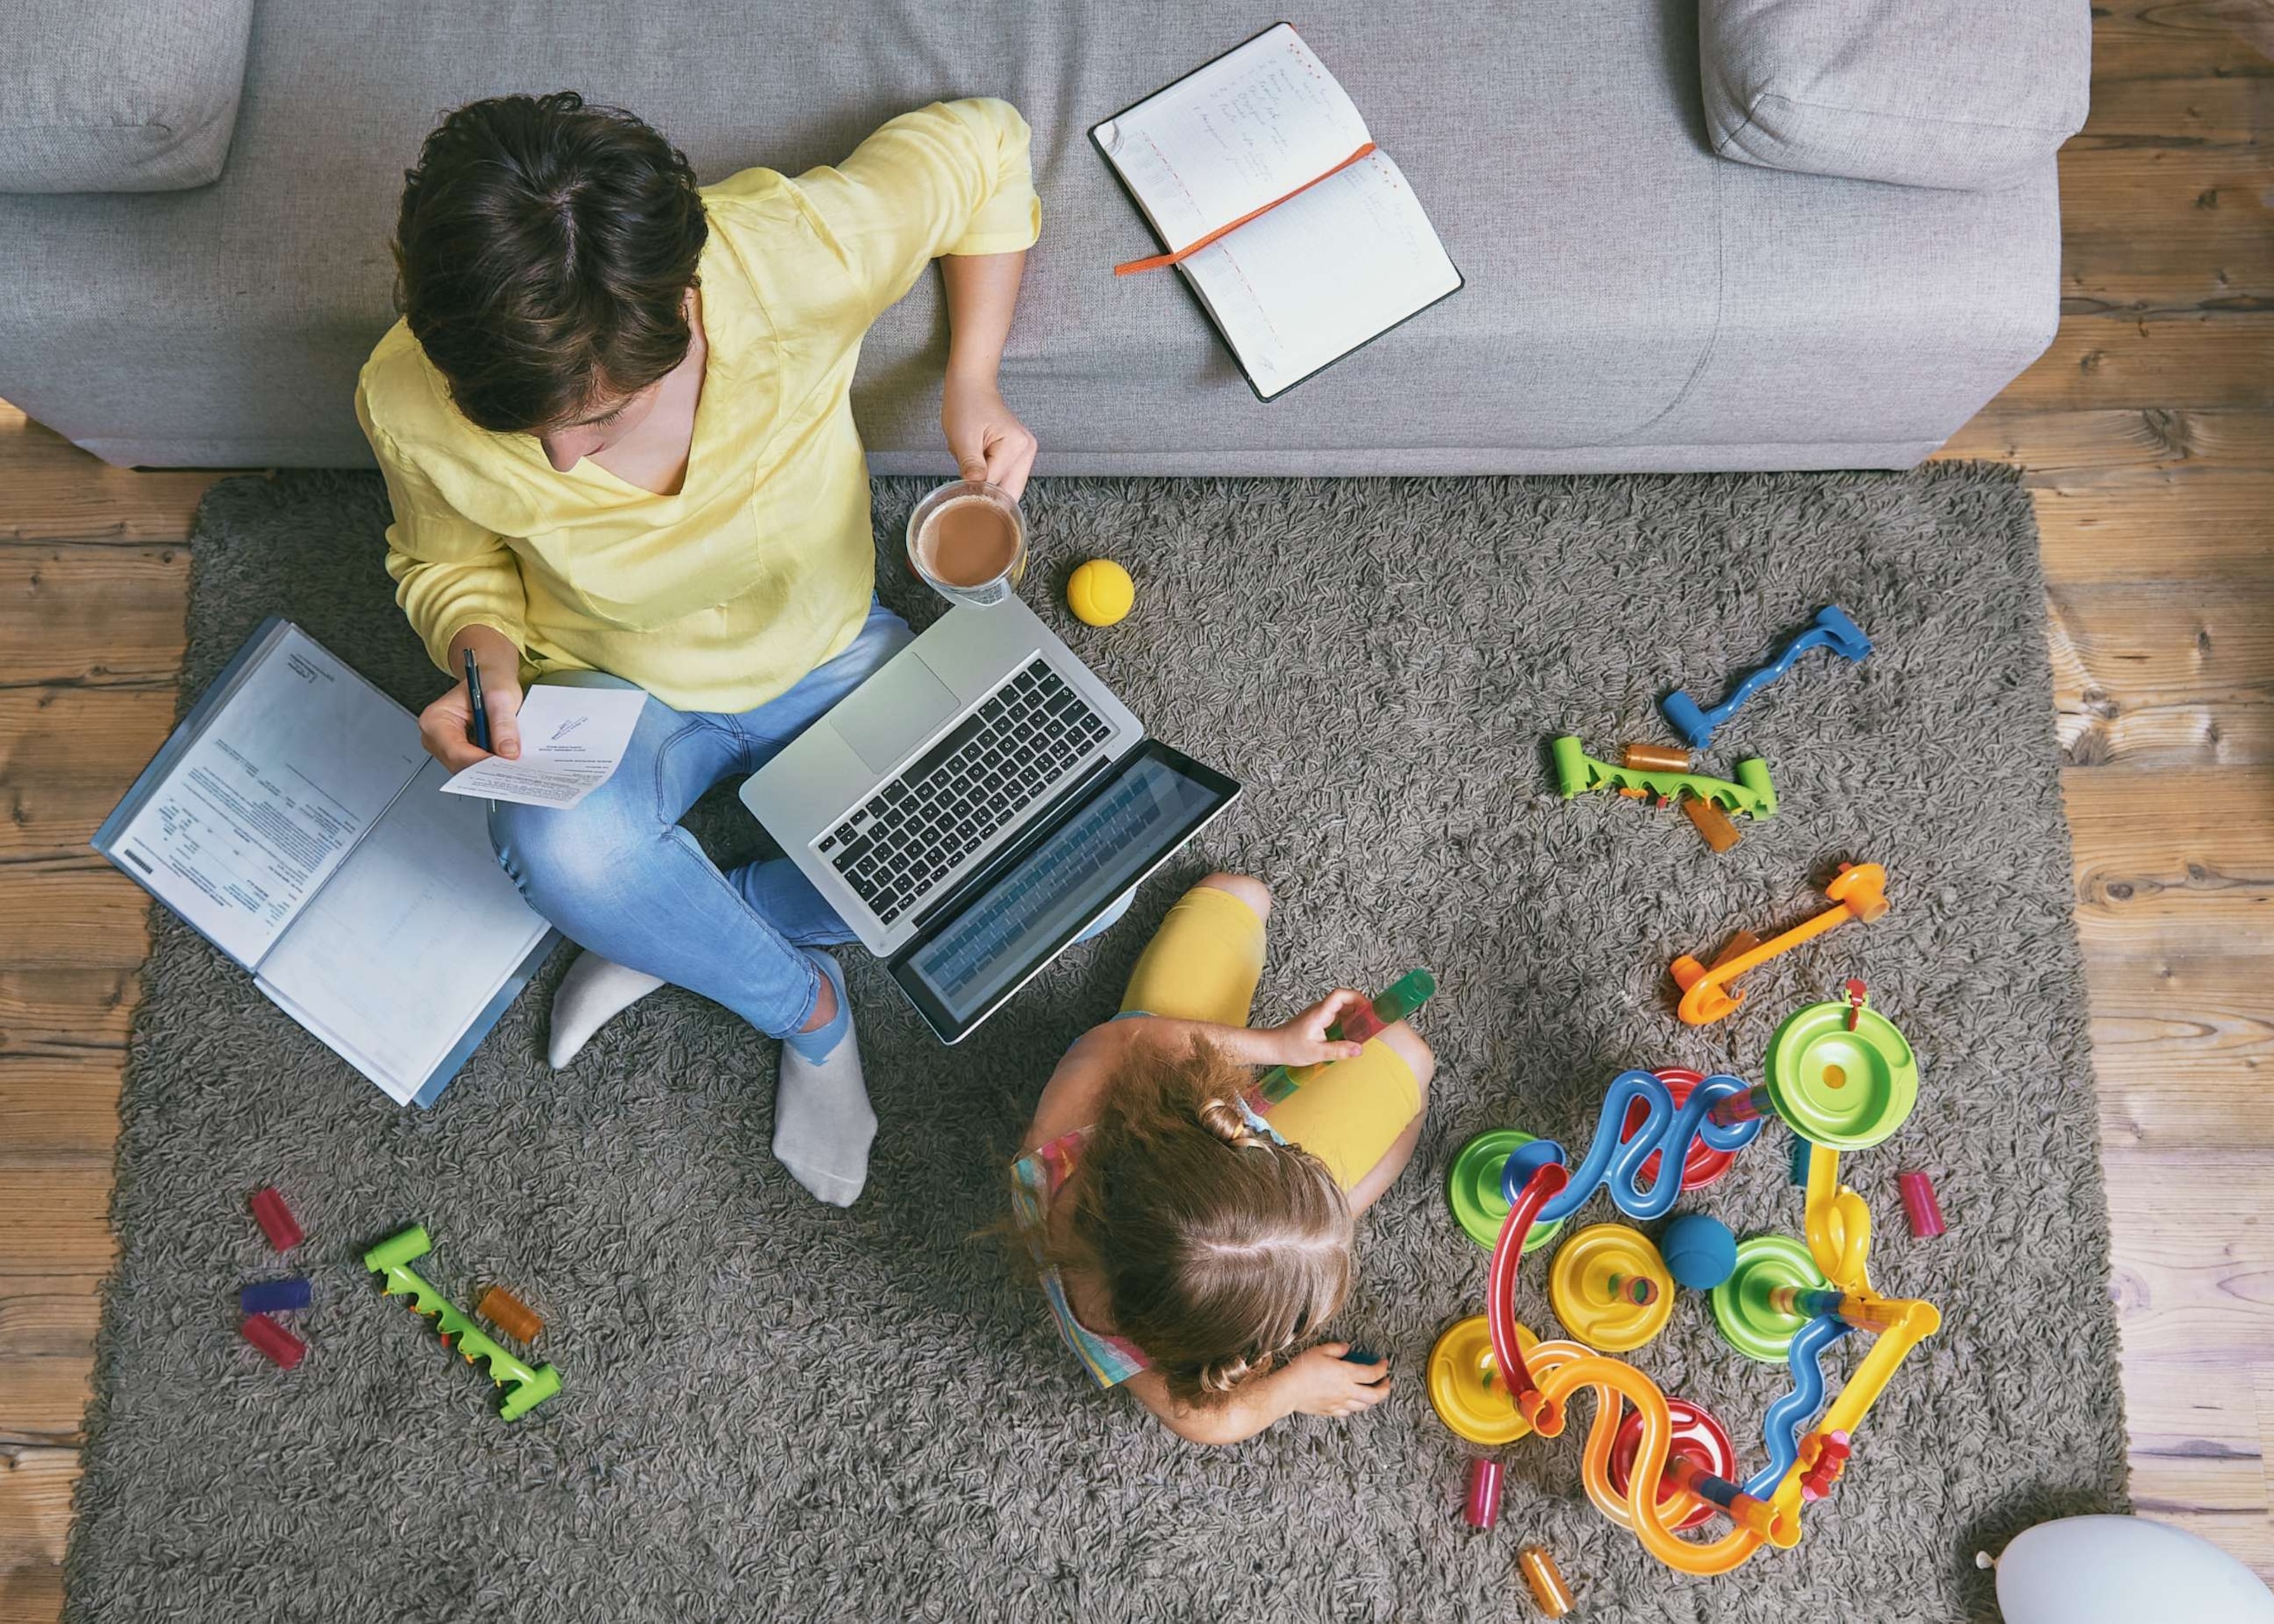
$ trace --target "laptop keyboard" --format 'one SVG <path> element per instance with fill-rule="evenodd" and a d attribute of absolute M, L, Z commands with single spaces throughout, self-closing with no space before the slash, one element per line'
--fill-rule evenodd
<path fill-rule="evenodd" d="M 817 849 L 883 922 L 889 925 L 1061 779 L 1110 733 L 1110 726 L 1040 658 L 1035 658 L 817 843 Z"/>

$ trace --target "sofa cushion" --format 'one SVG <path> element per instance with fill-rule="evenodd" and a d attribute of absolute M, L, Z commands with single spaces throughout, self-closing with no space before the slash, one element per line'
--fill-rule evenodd
<path fill-rule="evenodd" d="M 2016 183 L 2082 125 L 2088 109 L 2090 38 L 2090 0 L 1908 0 L 1902 4 L 1857 4 L 1856 0 L 1701 0 L 1699 16 L 1702 83 L 1710 143 L 1724 157 L 1774 169 L 1943 189 L 1993 190 Z"/>
<path fill-rule="evenodd" d="M 253 0 L 7 0 L 8 20 L 0 30 L 0 191 L 20 192 L 157 192 L 202 186 L 218 178 L 230 145 L 244 77 Z"/>

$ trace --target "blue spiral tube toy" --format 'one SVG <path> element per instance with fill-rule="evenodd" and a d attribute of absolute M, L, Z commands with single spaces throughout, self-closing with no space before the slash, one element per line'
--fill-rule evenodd
<path fill-rule="evenodd" d="M 1623 1213 L 1643 1221 L 1662 1217 L 1677 1200 L 1690 1142 L 1698 1138 L 1716 1151 L 1735 1151 L 1751 1142 L 1762 1126 L 1759 1117 L 1726 1125 L 1711 1122 L 1709 1113 L 1720 1100 L 1749 1092 L 1749 1085 L 1736 1077 L 1720 1073 L 1703 1079 L 1677 1111 L 1668 1085 L 1652 1071 L 1631 1069 L 1618 1075 L 1608 1087 L 1593 1144 L 1562 1191 L 1542 1208 L 1537 1222 L 1550 1223 L 1578 1209 L 1608 1181 L 1614 1203 Z M 1542 1161 L 1564 1161 L 1562 1147 L 1543 1140 L 1522 1147 L 1509 1157 L 1502 1172 L 1502 1196 L 1510 1205 Z M 1631 1102 L 1642 1101 L 1646 1115 L 1631 1138 L 1621 1143 L 1621 1128 Z M 1662 1156 L 1658 1176 L 1647 1190 L 1640 1187 L 1641 1169 L 1654 1154 Z"/>
<path fill-rule="evenodd" d="M 1763 1417 L 1764 1440 L 1769 1456 L 1767 1464 L 1743 1485 L 1746 1492 L 1760 1499 L 1770 1499 L 1797 1457 L 1800 1435 L 1820 1410 L 1827 1392 L 1821 1356 L 1852 1329 L 1840 1320 L 1830 1315 L 1815 1318 L 1793 1335 L 1788 1355 L 1793 1388 L 1771 1404 Z"/>

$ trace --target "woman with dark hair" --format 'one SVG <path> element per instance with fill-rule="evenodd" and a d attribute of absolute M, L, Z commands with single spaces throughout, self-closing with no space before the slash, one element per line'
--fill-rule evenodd
<path fill-rule="evenodd" d="M 700 188 L 685 157 L 639 119 L 564 93 L 474 102 L 444 119 L 408 174 L 395 245 L 403 316 L 363 369 L 357 404 L 393 500 L 388 563 L 403 609 L 442 670 L 457 676 L 469 650 L 479 667 L 496 754 L 513 758 L 524 681 L 635 685 L 650 695 L 622 766 L 572 810 L 493 803 L 490 831 L 501 861 L 535 908 L 585 949 L 554 999 L 551 1058 L 561 1066 L 606 1018 L 666 981 L 704 993 L 784 1041 L 773 1148 L 791 1173 L 822 1199 L 847 1205 L 861 1191 L 874 1129 L 840 968 L 820 948 L 855 938 L 786 859 L 721 872 L 677 821 L 712 784 L 750 773 L 907 643 L 908 628 L 875 602 L 867 473 L 847 394 L 865 329 L 942 255 L 952 332 L 941 415 L 948 447 L 966 476 L 1022 490 L 1035 440 L 1002 400 L 996 374 L 1038 217 L 1025 123 L 1006 102 L 982 98 L 934 105 L 892 120 L 840 165 L 791 178 L 757 168 Z M 463 680 L 420 716 L 426 748 L 454 771 L 478 760 Z"/>

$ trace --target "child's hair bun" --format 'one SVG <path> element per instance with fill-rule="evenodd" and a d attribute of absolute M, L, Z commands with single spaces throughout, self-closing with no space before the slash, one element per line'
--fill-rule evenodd
<path fill-rule="evenodd" d="M 1195 1109 L 1201 1124 L 1233 1147 L 1242 1149 L 1266 1143 L 1264 1137 L 1257 1132 L 1236 1102 L 1219 1095 L 1201 1099 Z"/>
<path fill-rule="evenodd" d="M 1203 1394 L 1216 1395 L 1229 1393 L 1258 1370 L 1257 1363 L 1242 1355 L 1207 1362 L 1201 1368 L 1197 1379 L 1199 1387 Z"/>

